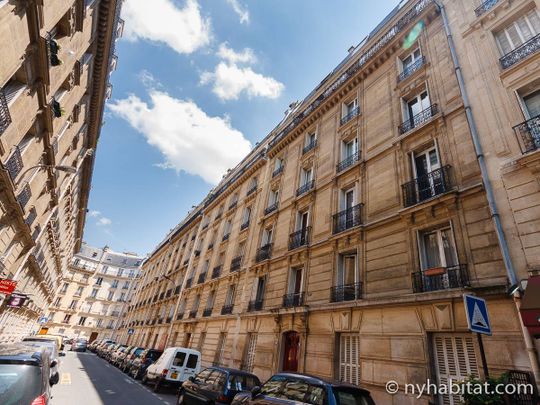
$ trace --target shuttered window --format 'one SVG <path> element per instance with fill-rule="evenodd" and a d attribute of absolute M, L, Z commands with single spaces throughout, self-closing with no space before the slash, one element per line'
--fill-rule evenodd
<path fill-rule="evenodd" d="M 450 379 L 453 381 L 462 380 L 471 375 L 479 377 L 478 364 L 476 357 L 473 335 L 441 334 L 436 334 L 433 338 L 435 363 L 436 363 L 437 379 L 439 384 L 448 384 Z M 459 395 L 449 395 L 439 395 L 439 403 L 446 405 L 457 405 L 461 403 L 461 399 Z"/>
<path fill-rule="evenodd" d="M 242 370 L 249 372 L 253 372 L 254 363 L 256 346 L 257 340 L 257 334 L 253 333 L 249 333 L 247 338 L 246 345 L 246 349 L 244 355 L 244 359 L 242 363 Z"/>
<path fill-rule="evenodd" d="M 355 334 L 347 334 L 340 334 L 339 341 L 339 380 L 345 382 L 357 385 L 359 385 L 360 379 L 359 345 L 359 335 Z"/>
<path fill-rule="evenodd" d="M 533 9 L 525 15 L 521 16 L 506 27 L 495 34 L 501 51 L 504 56 L 532 38 L 540 33 L 540 17 L 537 10 Z"/>
<path fill-rule="evenodd" d="M 220 333 L 216 349 L 214 361 L 214 366 L 218 366 L 222 365 L 225 347 L 226 335 L 226 333 Z"/>

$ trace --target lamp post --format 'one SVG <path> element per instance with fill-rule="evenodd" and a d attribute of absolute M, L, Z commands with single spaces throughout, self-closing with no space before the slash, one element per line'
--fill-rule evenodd
<path fill-rule="evenodd" d="M 47 169 L 51 168 L 55 170 L 62 171 L 67 173 L 74 174 L 77 172 L 77 168 L 71 166 L 59 165 L 37 165 L 30 167 L 24 171 L 20 174 L 19 179 L 15 184 L 15 189 L 19 185 L 25 174 L 34 169 Z"/>

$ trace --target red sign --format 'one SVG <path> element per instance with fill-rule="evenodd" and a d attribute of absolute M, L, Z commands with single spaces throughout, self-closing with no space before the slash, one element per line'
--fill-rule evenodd
<path fill-rule="evenodd" d="M 17 285 L 17 281 L 6 279 L 0 279 L 0 293 L 7 294 L 11 294 L 15 289 Z"/>

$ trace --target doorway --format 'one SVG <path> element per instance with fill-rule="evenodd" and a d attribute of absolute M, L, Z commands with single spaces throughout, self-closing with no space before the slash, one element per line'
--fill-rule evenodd
<path fill-rule="evenodd" d="M 298 370 L 299 339 L 298 333 L 294 331 L 284 333 L 283 338 L 284 345 L 283 356 L 283 363 L 282 370 L 290 372 L 297 372 Z"/>
<path fill-rule="evenodd" d="M 89 338 L 89 339 L 88 343 L 92 343 L 97 337 L 98 336 L 98 332 L 92 332 Z"/>

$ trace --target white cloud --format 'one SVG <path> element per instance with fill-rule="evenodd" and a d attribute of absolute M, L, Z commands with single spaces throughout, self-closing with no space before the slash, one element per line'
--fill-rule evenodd
<path fill-rule="evenodd" d="M 102 217 L 98 220 L 97 225 L 100 226 L 107 226 L 112 224 L 112 222 L 109 218 L 103 217 Z"/>
<path fill-rule="evenodd" d="M 113 112 L 128 122 L 131 126 L 144 135 L 149 144 L 160 150 L 164 157 L 164 161 L 159 165 L 164 168 L 170 168 L 199 176 L 209 183 L 217 184 L 227 170 L 235 165 L 248 153 L 251 148 L 249 141 L 245 139 L 242 133 L 232 127 L 228 118 L 214 117 L 209 116 L 196 105 L 193 101 L 174 98 L 164 92 L 155 89 L 150 91 L 150 102 L 146 103 L 136 96 L 131 94 L 128 98 L 113 102 L 109 106 Z"/>
<path fill-rule="evenodd" d="M 256 96 L 274 99 L 279 97 L 284 88 L 284 85 L 271 77 L 267 77 L 255 72 L 249 67 L 243 68 L 239 67 L 235 64 L 228 64 L 224 62 L 220 62 L 216 67 L 214 72 L 204 72 L 201 76 L 201 84 L 206 84 L 213 83 L 212 91 L 222 100 L 237 100 L 242 92 L 247 93 L 248 97 L 254 97 Z"/>
<path fill-rule="evenodd" d="M 88 215 L 91 217 L 99 217 L 101 214 L 101 212 L 96 210 L 91 210 Z"/>
<path fill-rule="evenodd" d="M 240 18 L 240 22 L 243 23 L 249 23 L 250 16 L 248 10 L 244 6 L 240 4 L 238 0 L 226 0 L 228 4 L 232 7 L 234 11 Z"/>
<path fill-rule="evenodd" d="M 202 17 L 197 0 L 186 0 L 184 8 L 178 8 L 172 0 L 126 0 L 122 9 L 122 16 L 125 21 L 125 38 L 134 41 L 138 39 L 164 43 L 179 53 L 188 54 L 208 44 L 211 38 L 211 28 L 210 19 Z"/>
<path fill-rule="evenodd" d="M 241 63 L 256 63 L 257 59 L 252 49 L 248 48 L 244 48 L 242 52 L 237 52 L 230 48 L 229 48 L 227 43 L 222 43 L 219 47 L 217 55 L 222 59 L 227 61 L 232 64 Z"/>

